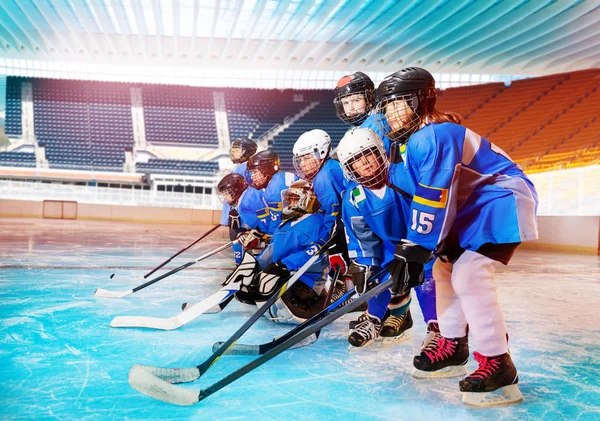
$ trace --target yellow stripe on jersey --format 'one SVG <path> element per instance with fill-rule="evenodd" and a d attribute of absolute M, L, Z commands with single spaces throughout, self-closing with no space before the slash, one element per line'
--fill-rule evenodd
<path fill-rule="evenodd" d="M 447 204 L 448 196 L 448 189 L 439 188 L 427 186 L 419 184 L 416 189 L 413 201 L 420 204 L 436 208 L 445 208 Z"/>

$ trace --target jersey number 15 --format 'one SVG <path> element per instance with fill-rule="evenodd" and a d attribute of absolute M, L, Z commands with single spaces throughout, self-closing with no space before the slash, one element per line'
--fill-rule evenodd
<path fill-rule="evenodd" d="M 412 219 L 411 230 L 415 231 L 420 234 L 429 234 L 433 229 L 433 223 L 435 219 L 435 215 L 433 214 L 417 210 L 418 209 L 412 209 Z"/>

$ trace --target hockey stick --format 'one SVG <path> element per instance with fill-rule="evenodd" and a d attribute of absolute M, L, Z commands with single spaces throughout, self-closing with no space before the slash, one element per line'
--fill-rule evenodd
<path fill-rule="evenodd" d="M 218 224 L 205 233 L 199 238 L 187 246 L 159 265 L 143 276 L 145 279 L 170 262 L 176 257 L 186 251 L 205 238 L 218 229 L 222 225 Z"/>
<path fill-rule="evenodd" d="M 238 340 L 285 292 L 291 286 L 318 260 L 321 255 L 327 251 L 327 247 L 329 240 L 293 275 L 280 287 L 278 291 L 269 298 L 232 336 L 207 359 L 196 367 L 173 369 L 163 369 L 159 368 L 156 372 L 162 379 L 171 383 L 178 383 L 195 381 L 199 378 L 224 354 L 226 350 Z"/>
<path fill-rule="evenodd" d="M 273 349 L 205 389 L 192 389 L 180 387 L 172 384 L 196 380 L 191 376 L 187 376 L 183 373 L 179 374 L 180 369 L 153 367 L 154 366 L 134 365 L 128 373 L 128 382 L 134 389 L 155 399 L 174 404 L 187 406 L 195 404 L 215 393 L 251 371 L 265 363 L 273 358 L 354 309 L 374 296 L 382 292 L 393 284 L 392 277 L 360 296 L 339 310 L 333 312 L 294 336 L 285 341 Z"/>
<path fill-rule="evenodd" d="M 239 291 L 242 279 L 253 277 L 258 266 L 256 259 L 253 255 L 246 253 L 243 260 L 234 271 L 230 274 L 220 290 L 210 296 L 199 303 L 191 304 L 179 313 L 169 318 L 158 318 L 142 316 L 119 316 L 114 318 L 111 322 L 110 327 L 132 327 L 149 328 L 163 330 L 171 330 L 179 328 L 215 307 L 219 308 L 226 305 L 232 300 L 235 293 Z"/>
<path fill-rule="evenodd" d="M 217 248 L 209 252 L 170 271 L 132 289 L 121 291 L 115 291 L 99 288 L 95 291 L 94 295 L 102 297 L 113 298 L 122 298 L 145 288 L 157 282 L 182 270 L 199 262 L 232 246 L 239 241 L 235 240 Z"/>
<path fill-rule="evenodd" d="M 111 321 L 110 326 L 118 328 L 127 327 L 148 328 L 162 330 L 174 330 L 190 322 L 206 312 L 213 307 L 228 301 L 239 290 L 239 286 L 228 285 L 200 302 L 189 306 L 186 310 L 168 318 L 158 318 L 142 316 L 117 316 Z"/>
<path fill-rule="evenodd" d="M 331 304 L 321 311 L 294 328 L 283 335 L 268 342 L 261 344 L 241 344 L 235 343 L 227 350 L 226 355 L 262 355 L 270 351 L 288 339 L 297 334 L 324 317 L 329 313 L 333 312 L 350 298 L 354 299 L 355 292 L 354 288 L 352 288 Z M 304 347 L 316 342 L 319 336 L 319 332 L 318 332 L 295 345 L 294 348 Z M 378 279 L 388 269 L 383 269 L 369 279 Z M 213 345 L 213 349 L 223 343 L 218 342 Z"/>

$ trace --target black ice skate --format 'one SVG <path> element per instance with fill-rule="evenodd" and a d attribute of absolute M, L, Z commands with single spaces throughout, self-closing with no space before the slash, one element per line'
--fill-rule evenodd
<path fill-rule="evenodd" d="M 328 304 L 330 304 L 336 301 L 342 297 L 348 290 L 347 283 L 352 281 L 344 280 L 338 280 L 335 284 L 333 293 L 330 300 Z M 351 312 L 365 312 L 369 305 L 365 302 Z M 337 307 L 339 308 L 346 306 L 352 299 L 352 295 Z"/>
<path fill-rule="evenodd" d="M 434 320 L 430 320 L 427 325 L 427 332 L 426 336 L 422 342 L 421 347 L 421 351 L 430 347 L 433 347 L 441 337 L 438 321 Z"/>
<path fill-rule="evenodd" d="M 393 315 L 393 311 L 389 317 L 385 318 L 380 334 L 383 346 L 390 346 L 407 340 L 411 338 L 411 333 L 413 322 L 409 308 L 405 313 L 397 316 Z"/>
<path fill-rule="evenodd" d="M 412 375 L 417 379 L 440 378 L 449 378 L 462 376 L 466 374 L 466 370 L 465 366 L 469 358 L 468 337 L 466 334 L 463 338 L 447 338 L 441 337 L 436 341 L 431 343 L 422 351 L 420 355 L 414 357 L 413 363 L 414 367 Z"/>
<path fill-rule="evenodd" d="M 475 352 L 474 357 L 479 364 L 479 368 L 463 380 L 459 382 L 460 389 L 463 394 L 463 403 L 469 406 L 478 407 L 484 407 L 510 405 L 522 402 L 523 397 L 518 387 L 518 375 L 509 353 L 493 357 L 487 357 Z"/>
<path fill-rule="evenodd" d="M 357 320 L 355 320 L 349 321 L 348 326 L 349 324 L 349 329 L 351 330 L 355 329 L 358 325 L 359 324 L 365 321 L 370 316 L 366 308 L 363 313 L 359 316 Z M 386 308 L 386 312 L 383 318 L 384 323 L 385 321 L 390 314 L 390 310 Z"/>
<path fill-rule="evenodd" d="M 349 350 L 352 351 L 366 347 L 378 338 L 381 328 L 381 320 L 377 317 L 370 315 L 368 312 L 361 315 L 362 319 L 351 332 L 348 338 L 348 341 L 350 345 Z"/>

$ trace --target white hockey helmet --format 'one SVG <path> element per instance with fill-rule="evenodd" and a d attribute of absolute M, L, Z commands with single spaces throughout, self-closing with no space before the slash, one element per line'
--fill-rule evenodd
<path fill-rule="evenodd" d="M 345 176 L 350 180 L 357 182 L 365 187 L 372 189 L 381 188 L 386 182 L 388 177 L 389 163 L 383 142 L 380 138 L 373 130 L 366 128 L 352 128 L 344 135 L 339 144 L 337 150 L 337 154 Z"/>
<path fill-rule="evenodd" d="M 293 149 L 293 162 L 298 175 L 307 180 L 312 180 L 321 168 L 323 164 L 328 157 L 331 150 L 331 139 L 326 131 L 319 129 L 314 129 L 302 134 L 295 143 Z"/>

